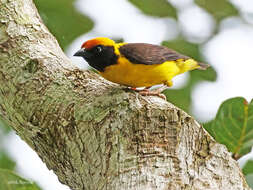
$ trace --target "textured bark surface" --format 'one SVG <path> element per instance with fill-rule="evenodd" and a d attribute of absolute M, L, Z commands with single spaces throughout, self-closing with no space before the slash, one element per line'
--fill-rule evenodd
<path fill-rule="evenodd" d="M 174 190 L 181 189 L 216 190 L 220 189 L 235 190 L 249 189 L 236 161 L 232 159 L 225 147 L 215 142 L 207 133 L 193 118 L 171 104 L 157 97 L 143 97 L 133 92 L 127 92 L 121 87 L 106 81 L 92 72 L 79 70 L 74 67 L 58 46 L 57 42 L 42 23 L 40 18 L 31 0 L 0 0 L 0 115 L 10 124 L 20 137 L 32 147 L 46 164 L 48 168 L 53 170 L 61 182 L 76 190 L 115 189 L 144 189 L 169 189 Z"/>

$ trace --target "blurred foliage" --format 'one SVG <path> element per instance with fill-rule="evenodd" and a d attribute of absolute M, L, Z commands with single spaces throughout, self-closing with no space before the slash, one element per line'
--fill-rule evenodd
<path fill-rule="evenodd" d="M 253 160 L 248 160 L 244 166 L 242 170 L 244 175 L 246 175 L 253 174 Z"/>
<path fill-rule="evenodd" d="M 4 168 L 7 169 L 12 170 L 14 169 L 16 164 L 15 163 L 8 155 L 5 151 L 4 148 L 5 147 L 2 147 L 3 140 L 5 135 L 11 130 L 7 123 L 0 117 L 0 168 Z"/>
<path fill-rule="evenodd" d="M 0 115 L 0 129 L 3 133 L 8 134 L 6 133 L 10 132 L 11 128 L 9 126 L 1 117 Z"/>
<path fill-rule="evenodd" d="M 192 85 L 188 83 L 185 87 L 178 89 L 168 89 L 163 92 L 166 96 L 167 100 L 175 105 L 180 108 L 189 113 L 191 104 L 192 103 L 192 99 L 191 95 L 192 87 L 193 87 Z"/>
<path fill-rule="evenodd" d="M 253 145 L 253 100 L 249 104 L 243 97 L 237 97 L 229 99 L 222 103 L 214 120 L 203 125 L 207 131 L 220 143 L 225 144 L 229 151 L 233 153 L 234 158 L 237 159 L 246 154 L 249 153 Z"/>
<path fill-rule="evenodd" d="M 0 168 L 5 169 L 14 170 L 14 169 L 16 165 L 16 164 L 5 152 L 5 151 L 0 149 Z"/>
<path fill-rule="evenodd" d="M 87 32 L 92 29 L 93 25 L 94 25 L 92 20 L 91 20 L 86 16 L 78 12 L 74 6 L 73 5 L 74 0 L 34 0 L 34 4 L 35 3 L 44 22 L 51 32 L 54 34 L 58 41 L 61 47 L 64 49 L 75 39 L 79 36 Z"/>
<path fill-rule="evenodd" d="M 127 0 L 130 2 L 140 9 L 143 13 L 151 16 L 164 17 L 168 17 L 177 18 L 177 12 L 175 8 L 166 0 Z"/>
<path fill-rule="evenodd" d="M 253 189 L 253 174 L 248 174 L 250 175 L 246 175 L 246 181 L 251 189 Z"/>
<path fill-rule="evenodd" d="M 195 0 L 195 3 L 206 10 L 208 12 L 219 22 L 223 19 L 232 16 L 237 16 L 239 13 L 235 6 L 227 0 Z"/>
<path fill-rule="evenodd" d="M 34 183 L 30 181 L 24 179 L 11 171 L 3 169 L 0 169 L 0 190 L 40 190 L 40 188 Z"/>
<path fill-rule="evenodd" d="M 185 86 L 179 89 L 167 89 L 164 93 L 169 101 L 176 105 L 187 112 L 190 112 L 190 108 L 192 103 L 192 98 L 191 94 L 193 89 L 197 83 L 205 80 L 210 81 L 215 81 L 217 76 L 215 70 L 211 67 L 205 71 L 199 70 L 191 71 L 190 74 L 190 78 Z M 201 62 L 204 62 L 202 56 L 201 57 L 200 45 L 196 43 L 192 43 L 187 41 L 181 37 L 178 38 L 170 41 L 165 41 L 161 44 L 163 45 L 173 49 L 185 55 L 187 55 Z"/>
<path fill-rule="evenodd" d="M 244 166 L 242 170 L 244 175 L 246 176 L 246 180 L 248 184 L 252 189 L 253 187 L 253 160 L 248 160 Z"/>

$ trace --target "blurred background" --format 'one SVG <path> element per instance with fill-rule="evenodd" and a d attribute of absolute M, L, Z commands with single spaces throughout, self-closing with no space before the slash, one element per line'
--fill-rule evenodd
<path fill-rule="evenodd" d="M 253 49 L 253 0 L 247 0 L 123 0 L 43 0 L 45 1 L 35 0 L 34 1 L 44 22 L 57 39 L 69 58 L 81 69 L 89 69 L 88 65 L 81 59 L 73 56 L 83 42 L 91 38 L 102 36 L 111 38 L 118 41 L 133 42 L 141 42 L 165 45 L 197 60 L 210 64 L 211 68 L 206 71 L 193 71 L 174 78 L 174 86 L 165 92 L 168 100 L 192 115 L 202 124 L 214 118 L 221 103 L 228 98 L 242 96 L 250 102 L 253 96 L 253 89 L 249 86 L 253 80 L 253 60 L 251 56 Z M 15 171 L 21 175 L 37 183 L 44 190 L 67 190 L 67 187 L 59 183 L 57 177 L 50 171 L 46 167 L 38 157 L 8 126 L 0 117 L 0 168 L 6 168 Z M 252 158 L 253 154 L 249 154 L 238 160 L 242 168 L 245 161 Z"/>

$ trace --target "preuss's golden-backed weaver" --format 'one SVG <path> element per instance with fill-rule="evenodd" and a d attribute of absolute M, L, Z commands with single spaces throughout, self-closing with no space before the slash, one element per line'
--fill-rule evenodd
<path fill-rule="evenodd" d="M 166 86 L 172 86 L 172 78 L 182 73 L 195 69 L 200 69 L 204 70 L 209 66 L 206 64 L 200 63 L 189 57 L 181 54 L 173 50 L 163 46 L 141 43 L 116 43 L 111 39 L 102 37 L 98 37 L 87 41 L 83 43 L 80 50 L 73 55 L 76 56 L 81 56 L 87 61 L 89 65 L 97 70 L 101 76 L 110 81 L 133 88 L 134 89 L 137 87 L 147 87 L 139 92 L 144 95 L 156 95 L 161 96 L 160 93 L 163 88 L 151 91 L 147 88 L 159 84 L 163 84 Z"/>

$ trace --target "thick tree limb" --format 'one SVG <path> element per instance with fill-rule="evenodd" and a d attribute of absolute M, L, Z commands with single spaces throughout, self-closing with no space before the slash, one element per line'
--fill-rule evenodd
<path fill-rule="evenodd" d="M 77 70 L 63 53 L 54 38 L 42 23 L 40 18 L 31 0 L 0 0 L 0 115 L 7 120 L 20 137 L 30 145 L 47 165 L 47 167 L 55 172 L 61 182 L 76 190 L 115 189 L 173 189 L 196 189 L 200 190 L 215 189 L 231 189 L 236 190 L 249 189 L 236 161 L 232 159 L 225 147 L 215 142 L 199 124 L 191 117 L 181 110 L 157 97 L 144 97 L 132 92 L 127 92 L 120 86 L 107 82 L 92 72 Z"/>

